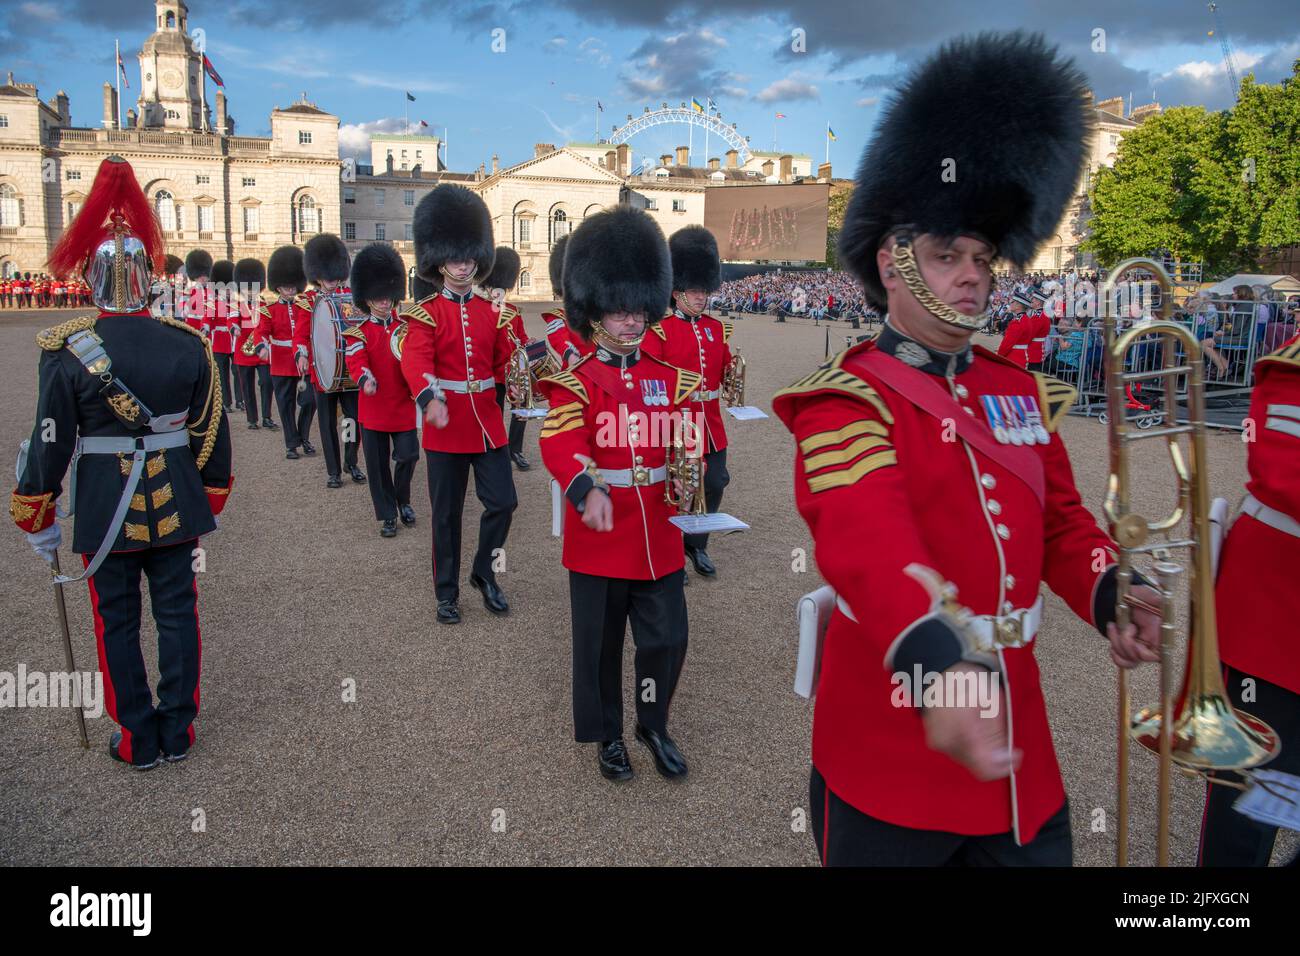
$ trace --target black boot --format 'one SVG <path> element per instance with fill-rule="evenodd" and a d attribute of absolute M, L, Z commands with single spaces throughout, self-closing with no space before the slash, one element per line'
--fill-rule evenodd
<path fill-rule="evenodd" d="M 606 779 L 620 781 L 630 779 L 633 775 L 633 770 L 625 743 L 621 737 L 614 740 L 603 743 L 598 752 L 598 766 L 601 773 Z"/>

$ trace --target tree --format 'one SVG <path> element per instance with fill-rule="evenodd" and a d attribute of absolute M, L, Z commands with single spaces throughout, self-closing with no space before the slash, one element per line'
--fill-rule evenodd
<path fill-rule="evenodd" d="M 832 183 L 828 206 L 826 263 L 829 268 L 839 269 L 837 249 L 838 239 L 843 226 L 845 211 L 854 189 L 851 184 L 838 187 Z"/>

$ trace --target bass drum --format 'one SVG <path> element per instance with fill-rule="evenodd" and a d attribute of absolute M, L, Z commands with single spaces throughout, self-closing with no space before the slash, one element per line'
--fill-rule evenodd
<path fill-rule="evenodd" d="M 319 295 L 314 306 L 311 320 L 312 360 L 321 390 L 328 393 L 358 390 L 358 384 L 351 378 L 346 365 L 343 332 L 353 324 L 352 318 L 355 312 L 352 306 L 350 294 Z"/>

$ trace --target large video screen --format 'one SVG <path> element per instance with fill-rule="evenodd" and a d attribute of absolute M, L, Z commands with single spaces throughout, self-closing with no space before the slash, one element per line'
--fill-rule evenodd
<path fill-rule="evenodd" d="M 705 225 L 716 238 L 723 261 L 778 260 L 821 261 L 825 259 L 827 228 L 829 183 L 808 183 L 795 185 L 754 185 L 709 187 L 705 194 Z"/>

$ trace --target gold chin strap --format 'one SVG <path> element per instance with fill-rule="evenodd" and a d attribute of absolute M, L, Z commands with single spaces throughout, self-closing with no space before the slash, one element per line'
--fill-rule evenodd
<path fill-rule="evenodd" d="M 630 341 L 617 338 L 605 330 L 601 322 L 592 322 L 593 338 L 598 344 L 617 350 L 639 347 L 645 335 L 645 331 L 634 340 Z"/>
<path fill-rule="evenodd" d="M 895 269 L 915 298 L 930 313 L 942 321 L 968 331 L 977 331 L 985 326 L 989 313 L 985 310 L 975 316 L 969 316 L 958 311 L 940 300 L 930 289 L 921 275 L 915 257 L 910 237 L 900 235 L 895 237 L 895 246 L 892 253 Z"/>

